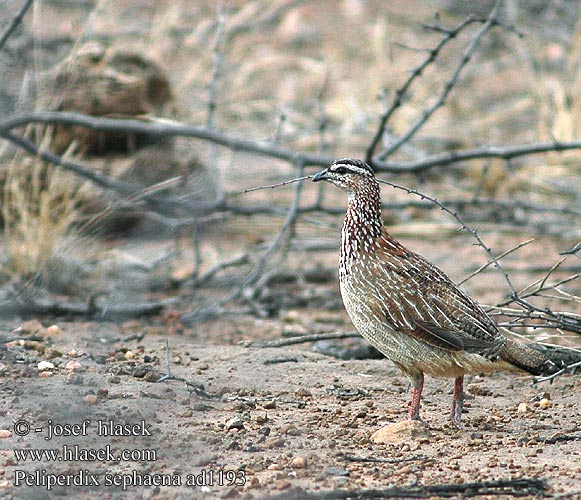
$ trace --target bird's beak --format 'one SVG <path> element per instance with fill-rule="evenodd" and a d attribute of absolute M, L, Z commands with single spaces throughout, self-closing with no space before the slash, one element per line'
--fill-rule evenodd
<path fill-rule="evenodd" d="M 318 182 L 323 180 L 327 180 L 329 178 L 327 169 L 324 170 L 319 172 L 312 177 L 312 181 L 314 182 Z"/>

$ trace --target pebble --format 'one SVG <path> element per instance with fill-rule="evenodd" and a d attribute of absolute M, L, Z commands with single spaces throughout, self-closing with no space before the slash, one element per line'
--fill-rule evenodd
<path fill-rule="evenodd" d="M 542 409 L 546 409 L 550 407 L 551 407 L 552 403 L 551 402 L 548 398 L 542 398 L 539 403 L 539 407 Z"/>
<path fill-rule="evenodd" d="M 233 429 L 240 429 L 244 428 L 244 423 L 240 417 L 236 416 L 234 416 L 225 423 L 225 431 L 229 431 Z"/>
<path fill-rule="evenodd" d="M 82 367 L 82 365 L 78 362 L 74 360 L 73 360 L 66 363 L 65 368 L 66 371 L 77 371 L 81 369 Z"/>
<path fill-rule="evenodd" d="M 348 476 L 350 475 L 350 471 L 346 469 L 338 467 L 330 466 L 325 469 L 325 474 L 331 476 L 337 476 L 341 477 Z"/>
<path fill-rule="evenodd" d="M 42 332 L 44 329 L 43 325 L 37 320 L 30 320 L 22 323 L 22 324 L 16 331 L 20 330 L 24 333 L 29 333 L 34 334 Z"/>
<path fill-rule="evenodd" d="M 88 405 L 94 405 L 96 404 L 98 399 L 96 394 L 88 394 L 83 397 L 83 399 L 84 403 Z"/>
<path fill-rule="evenodd" d="M 60 331 L 60 329 L 58 325 L 54 324 L 52 325 L 51 325 L 46 329 L 47 333 L 52 334 L 54 335 L 59 333 Z"/>
<path fill-rule="evenodd" d="M 266 448 L 270 449 L 283 447 L 285 443 L 284 439 L 283 439 L 279 437 L 273 437 L 266 439 L 265 444 Z"/>
<path fill-rule="evenodd" d="M 12 432 L 10 430 L 4 429 L 0 429 L 0 439 L 9 438 L 12 436 Z"/>
<path fill-rule="evenodd" d="M 43 371 L 50 370 L 54 369 L 54 364 L 51 362 L 43 360 L 38 363 L 37 368 L 39 371 Z"/>
<path fill-rule="evenodd" d="M 135 356 L 135 355 L 132 350 L 128 350 L 124 353 L 124 357 L 126 360 L 130 360 L 134 358 Z"/>
<path fill-rule="evenodd" d="M 265 414 L 260 414 L 256 415 L 255 420 L 258 423 L 263 424 L 261 423 L 266 423 L 268 420 L 268 416 L 265 412 Z"/>
<path fill-rule="evenodd" d="M 302 456 L 296 456 L 291 460 L 290 464 L 291 468 L 296 469 L 305 469 L 307 466 L 308 462 L 306 457 Z"/>
<path fill-rule="evenodd" d="M 426 439 L 431 436 L 425 423 L 413 420 L 406 420 L 388 425 L 374 432 L 370 437 L 371 441 L 377 444 L 386 443 L 404 443 L 411 439 L 414 440 Z"/>
<path fill-rule="evenodd" d="M 526 403 L 523 402 L 519 404 L 517 408 L 517 413 L 519 414 L 523 414 L 527 412 L 528 411 L 528 407 Z"/>
<path fill-rule="evenodd" d="M 291 483 L 289 481 L 285 480 L 282 480 L 277 482 L 275 488 L 280 491 L 285 490 L 291 487 Z"/>
<path fill-rule="evenodd" d="M 48 371 L 43 371 L 39 373 L 39 377 L 42 378 L 47 378 L 52 376 L 53 374 L 52 372 Z"/>

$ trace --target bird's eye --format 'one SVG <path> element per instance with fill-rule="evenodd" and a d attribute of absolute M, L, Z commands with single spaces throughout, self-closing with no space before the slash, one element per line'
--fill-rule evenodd
<path fill-rule="evenodd" d="M 349 171 L 348 170 L 347 168 L 343 166 L 339 166 L 333 171 L 336 173 L 341 174 L 345 174 Z"/>

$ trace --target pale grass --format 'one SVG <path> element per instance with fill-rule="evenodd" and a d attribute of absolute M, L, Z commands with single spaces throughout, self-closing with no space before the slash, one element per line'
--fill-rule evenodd
<path fill-rule="evenodd" d="M 569 50 L 565 57 L 565 71 L 561 73 L 540 72 L 537 76 L 537 85 L 536 89 L 539 106 L 539 132 L 542 140 L 574 141 L 581 139 L 581 95 L 579 91 L 581 84 L 581 17 L 572 38 Z"/>
<path fill-rule="evenodd" d="M 4 236 L 2 274 L 5 279 L 15 277 L 46 276 L 57 262 L 62 262 L 66 247 L 79 238 L 76 227 L 79 220 L 78 202 L 79 196 L 78 184 L 69 176 L 52 166 L 47 165 L 38 159 L 30 159 L 17 154 L 8 165 L 1 206 L 3 222 Z"/>

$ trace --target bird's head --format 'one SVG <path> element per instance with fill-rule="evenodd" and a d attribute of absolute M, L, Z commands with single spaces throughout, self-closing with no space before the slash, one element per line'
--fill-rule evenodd
<path fill-rule="evenodd" d="M 376 184 L 374 173 L 370 166 L 361 160 L 346 158 L 334 161 L 329 167 L 314 175 L 312 179 L 313 182 L 326 181 L 330 182 L 340 188 L 349 193 L 356 193 L 362 191 L 362 189 L 370 185 Z"/>

